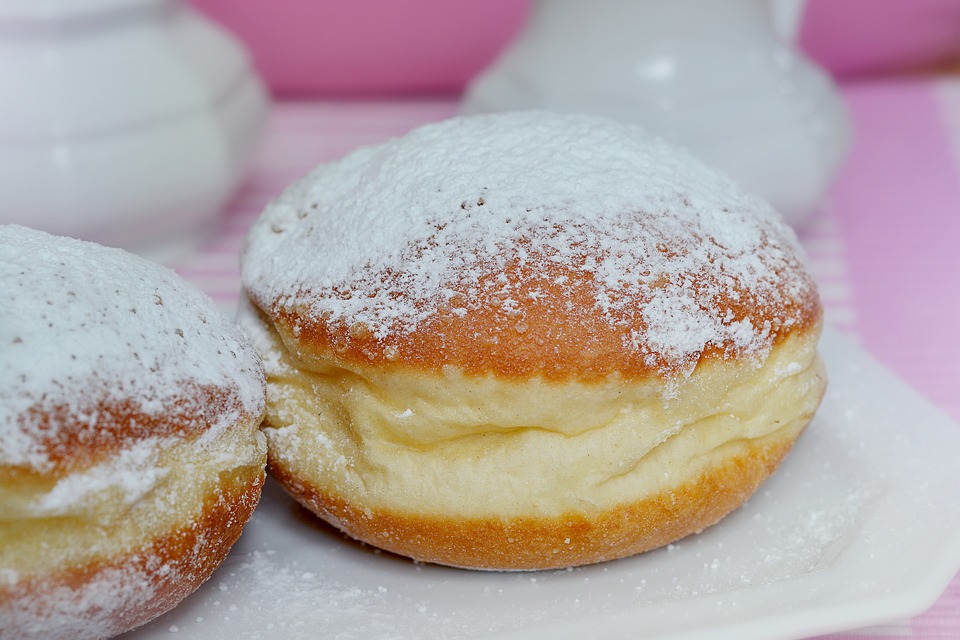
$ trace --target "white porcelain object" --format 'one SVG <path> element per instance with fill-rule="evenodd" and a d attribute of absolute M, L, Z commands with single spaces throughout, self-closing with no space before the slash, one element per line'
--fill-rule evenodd
<path fill-rule="evenodd" d="M 748 189 L 769 199 L 794 226 L 800 226 L 820 199 L 839 166 L 849 138 L 847 113 L 829 77 L 796 52 L 780 31 L 790 31 L 790 19 L 798 15 L 796 0 L 773 5 L 767 0 L 597 0 L 541 0 L 535 5 L 527 28 L 499 59 L 469 86 L 463 105 L 465 113 L 535 108 L 599 114 L 638 123 L 688 147 L 710 163 L 726 171 Z"/>
<path fill-rule="evenodd" d="M 267 108 L 266 94 L 243 49 L 229 36 L 179 0 L 0 0 L 0 222 L 11 222 L 149 253 L 197 240 L 214 219 L 240 179 L 261 132 Z"/>

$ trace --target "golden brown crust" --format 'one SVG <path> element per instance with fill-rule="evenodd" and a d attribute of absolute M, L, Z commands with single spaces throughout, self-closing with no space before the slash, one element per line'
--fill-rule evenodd
<path fill-rule="evenodd" d="M 232 474 L 223 474 L 219 485 L 205 497 L 201 513 L 194 519 L 183 523 L 139 549 L 114 557 L 66 568 L 53 574 L 25 577 L 11 587 L 0 586 L 0 617 L 12 622 L 14 627 L 0 626 L 0 635 L 52 638 L 87 637 L 91 632 L 84 620 L 95 620 L 105 638 L 137 627 L 171 609 L 205 582 L 226 557 L 258 503 L 264 480 L 262 467 L 239 467 Z M 110 602 L 100 598 L 84 598 L 83 589 L 108 574 L 121 575 L 132 582 L 118 590 Z M 69 615 L 61 618 L 68 626 L 58 627 L 59 606 L 68 607 Z M 152 594 L 146 603 L 134 596 L 144 592 Z M 84 602 L 86 608 L 77 609 L 80 602 Z"/>
<path fill-rule="evenodd" d="M 289 347 L 297 354 L 330 360 L 347 367 L 375 365 L 389 369 L 410 369 L 438 372 L 448 365 L 474 375 L 492 374 L 509 380 L 537 376 L 549 381 L 576 379 L 584 381 L 602 380 L 614 372 L 626 379 L 638 379 L 689 367 L 693 362 L 675 362 L 643 341 L 648 332 L 643 316 L 635 312 L 657 292 L 653 286 L 628 302 L 601 309 L 596 303 L 597 288 L 592 274 L 579 267 L 585 256 L 569 262 L 539 261 L 528 255 L 527 267 L 513 261 L 504 272 L 481 273 L 468 306 L 468 292 L 458 291 L 438 307 L 436 314 L 411 331 L 376 337 L 362 324 L 331 323 L 304 306 L 291 313 L 275 303 L 263 310 L 270 317 Z M 712 307 L 717 316 L 728 314 L 728 323 L 748 319 L 755 328 L 768 327 L 767 343 L 774 346 L 795 332 L 806 332 L 817 326 L 823 313 L 815 284 L 796 259 L 791 259 L 786 273 L 771 272 L 770 279 L 794 283 L 796 292 L 784 292 L 778 297 L 760 297 L 741 283 L 727 280 L 723 272 L 688 274 L 689 285 L 700 305 Z M 722 344 L 708 344 L 699 358 L 741 357 L 743 351 L 728 341 Z M 510 290 L 511 310 L 504 314 L 504 302 L 499 291 Z M 401 277 L 397 274 L 384 274 L 383 290 L 390 290 L 390 280 Z M 625 348 L 626 341 L 632 341 L 634 348 Z"/>
<path fill-rule="evenodd" d="M 49 476 L 61 477 L 69 472 L 90 467 L 145 439 L 173 436 L 195 438 L 212 427 L 220 416 L 239 415 L 242 423 L 252 422 L 258 417 L 243 411 L 243 405 L 235 390 L 193 384 L 181 383 L 178 399 L 165 403 L 163 413 L 156 415 L 139 410 L 140 403 L 133 399 L 91 400 L 80 409 L 67 403 L 34 404 L 18 419 L 30 426 L 38 448 L 49 463 Z M 4 465 L 0 465 L 0 480 L 4 480 Z M 13 467 L 11 471 L 29 471 L 24 467 Z"/>
<path fill-rule="evenodd" d="M 777 432 L 756 441 L 737 441 L 723 461 L 675 488 L 589 517 L 579 514 L 548 518 L 525 517 L 504 519 L 462 519 L 361 508 L 308 485 L 285 470 L 281 461 L 270 457 L 267 470 L 302 505 L 356 539 L 417 560 L 460 567 L 499 570 L 533 570 L 562 568 L 622 558 L 662 546 L 709 527 L 742 504 L 775 470 L 794 442 L 794 433 L 784 434 Z"/>

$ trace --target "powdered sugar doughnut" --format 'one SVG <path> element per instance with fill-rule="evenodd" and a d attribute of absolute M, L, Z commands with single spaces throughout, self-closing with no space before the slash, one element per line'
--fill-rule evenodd
<path fill-rule="evenodd" d="M 211 301 L 170 271 L 122 251 L 13 226 L 0 226 L 0 590 L 0 637 L 103 638 L 131 629 L 170 609 L 200 585 L 223 560 L 258 501 L 264 476 L 265 446 L 258 428 L 264 407 L 264 383 L 261 362 L 240 331 L 222 318 Z"/>
<path fill-rule="evenodd" d="M 745 500 L 777 465 L 815 412 L 826 384 L 816 350 L 822 308 L 792 232 L 770 207 L 685 153 L 635 128 L 588 117 L 531 112 L 458 118 L 424 127 L 380 146 L 361 149 L 304 177 L 267 208 L 248 236 L 241 267 L 251 305 L 243 319 L 266 361 L 268 467 L 292 495 L 317 514 L 361 540 L 420 560 L 489 569 L 538 569 L 604 561 L 660 546 L 712 524 Z"/>

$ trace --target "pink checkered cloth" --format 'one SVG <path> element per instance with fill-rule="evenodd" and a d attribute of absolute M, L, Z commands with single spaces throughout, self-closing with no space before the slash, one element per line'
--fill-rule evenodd
<path fill-rule="evenodd" d="M 960 79 L 940 78 L 867 81 L 842 87 L 853 115 L 856 133 L 848 163 L 811 225 L 801 234 L 824 299 L 828 321 L 847 333 L 948 414 L 960 419 Z M 318 163 L 337 158 L 357 146 L 374 143 L 405 132 L 420 124 L 448 117 L 456 111 L 455 101 L 397 102 L 288 102 L 275 105 L 265 140 L 248 181 L 224 213 L 218 233 L 196 254 L 170 265 L 210 294 L 226 311 L 234 310 L 240 289 L 238 255 L 244 233 L 270 198 Z M 899 623 L 828 636 L 832 638 L 960 638 L 960 575 L 930 610 L 914 618 Z"/>

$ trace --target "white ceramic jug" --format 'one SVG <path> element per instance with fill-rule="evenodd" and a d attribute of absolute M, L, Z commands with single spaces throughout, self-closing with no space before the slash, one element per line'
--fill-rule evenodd
<path fill-rule="evenodd" d="M 229 36 L 179 0 L 0 0 L 0 220 L 120 246 L 150 254 L 197 240 L 214 219 L 238 183 L 262 129 L 267 107 L 266 94 L 243 49 Z"/>
<path fill-rule="evenodd" d="M 738 180 L 744 187 L 769 199 L 794 226 L 801 226 L 819 200 L 840 165 L 849 137 L 847 114 L 829 77 L 796 52 L 777 30 L 769 0 L 541 0 L 535 6 L 526 30 L 469 88 L 462 107 L 467 112 L 537 108 L 598 114 L 638 123 L 684 145 Z"/>

